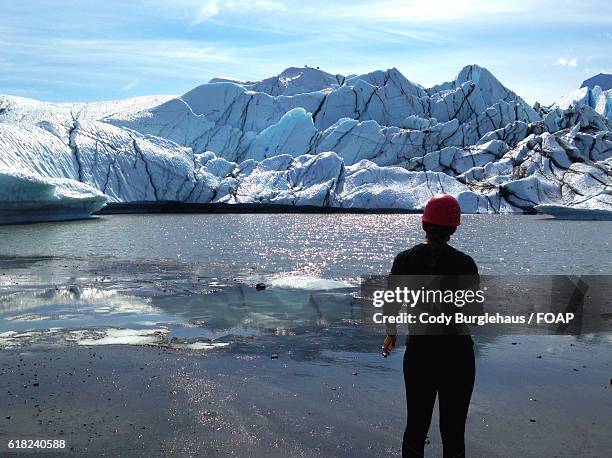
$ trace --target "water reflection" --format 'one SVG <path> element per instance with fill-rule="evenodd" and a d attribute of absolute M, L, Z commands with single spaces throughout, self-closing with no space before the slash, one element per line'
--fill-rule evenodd
<path fill-rule="evenodd" d="M 201 215 L 110 215 L 91 221 L 22 226 L 0 227 L 3 254 L 35 257 L 52 256 L 87 259 L 100 257 L 134 261 L 179 260 L 219 269 L 225 278 L 248 269 L 266 273 L 291 272 L 330 278 L 355 278 L 362 275 L 389 271 L 394 254 L 421 241 L 420 215 L 362 215 L 356 214 L 314 215 L 310 214 L 268 215 Z M 612 257 L 607 255 L 612 247 L 612 221 L 557 221 L 535 216 L 507 215 L 466 215 L 460 230 L 453 239 L 458 249 L 472 255 L 483 273 L 498 274 L 591 274 L 608 273 L 612 268 Z"/>

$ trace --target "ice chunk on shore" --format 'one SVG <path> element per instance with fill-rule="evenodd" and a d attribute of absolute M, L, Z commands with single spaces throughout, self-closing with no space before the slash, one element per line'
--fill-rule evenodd
<path fill-rule="evenodd" d="M 168 329 L 143 329 L 139 330 L 131 329 L 115 329 L 111 328 L 101 332 L 94 332 L 94 337 L 77 339 L 77 344 L 81 346 L 116 345 L 154 345 L 159 344 L 164 337 L 168 333 Z M 87 335 L 86 333 L 81 333 L 81 337 Z"/>
<path fill-rule="evenodd" d="M 33 174 L 12 170 L 0 169 L 0 223 L 14 223 L 36 221 L 53 221 L 89 218 L 92 213 L 101 209 L 106 203 L 108 199 L 104 194 L 91 186 L 68 178 L 46 178 Z"/>
<path fill-rule="evenodd" d="M 582 208 L 573 206 L 553 205 L 540 205 L 533 207 L 539 212 L 550 215 L 557 219 L 580 220 L 612 220 L 612 209 L 608 210 L 604 209 Z"/>
<path fill-rule="evenodd" d="M 352 288 L 356 286 L 346 281 L 333 280 L 321 278 L 305 276 L 286 275 L 271 278 L 269 281 L 270 287 L 312 290 L 327 290 Z"/>
<path fill-rule="evenodd" d="M 211 342 L 192 342 L 188 343 L 174 342 L 170 344 L 171 348 L 181 349 L 198 350 L 210 350 L 218 348 L 225 348 L 230 346 L 230 343 L 226 342 L 217 342 L 219 343 Z"/>

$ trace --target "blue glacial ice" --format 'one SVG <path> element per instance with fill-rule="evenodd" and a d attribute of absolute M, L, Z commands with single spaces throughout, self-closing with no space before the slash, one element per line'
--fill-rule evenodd
<path fill-rule="evenodd" d="M 465 66 L 454 80 L 429 88 L 411 82 L 395 69 L 345 77 L 310 68 L 290 68 L 279 75 L 259 81 L 243 82 L 217 78 L 180 96 L 155 96 L 90 104 L 55 104 L 9 96 L 0 96 L 0 166 L 4 182 L 21 183 L 1 190 L 0 209 L 8 213 L 28 209 L 30 219 L 61 219 L 85 216 L 108 202 L 155 202 L 283 204 L 362 209 L 366 208 L 421 209 L 430 196 L 443 192 L 457 195 L 465 212 L 532 212 L 542 204 L 605 210 L 612 209 L 612 148 L 610 91 L 583 87 L 550 107 L 530 106 L 483 67 Z M 28 182 L 39 192 L 28 191 Z"/>
<path fill-rule="evenodd" d="M 41 176 L 13 170 L 4 170 L 0 168 L 0 223 L 15 223 L 41 221 L 56 221 L 88 218 L 92 213 L 101 209 L 107 203 L 107 198 L 103 193 L 91 186 L 72 179 L 64 178 L 46 178 Z"/>

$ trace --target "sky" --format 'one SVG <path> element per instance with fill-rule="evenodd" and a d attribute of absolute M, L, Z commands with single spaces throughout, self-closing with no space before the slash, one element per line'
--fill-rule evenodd
<path fill-rule="evenodd" d="M 522 0 L 359 0 L 343 1 L 321 0 L 55 0 L 2 0 L 0 7 L 0 93 L 57 102 L 107 100 L 154 94 L 181 94 L 218 76 L 253 81 L 277 74 L 287 67 L 309 65 L 336 74 L 359 74 L 396 67 L 410 80 L 426 87 L 453 79 L 464 65 L 477 64 L 489 69 L 501 82 L 528 101 L 549 104 L 580 86 L 583 80 L 598 73 L 612 73 L 612 1 Z"/>

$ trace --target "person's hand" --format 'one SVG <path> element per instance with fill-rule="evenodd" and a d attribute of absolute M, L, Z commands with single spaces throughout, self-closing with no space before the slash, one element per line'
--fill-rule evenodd
<path fill-rule="evenodd" d="M 385 338 L 382 349 L 383 356 L 386 357 L 391 354 L 391 350 L 395 347 L 396 343 L 396 335 L 387 335 Z"/>

